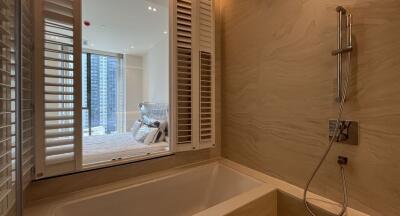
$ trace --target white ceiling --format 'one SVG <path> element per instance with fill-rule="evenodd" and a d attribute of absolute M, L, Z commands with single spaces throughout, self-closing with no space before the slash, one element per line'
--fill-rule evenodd
<path fill-rule="evenodd" d="M 83 48 L 119 53 L 138 54 L 143 54 L 157 43 L 164 37 L 168 37 L 168 23 L 168 0 L 82 0 L 82 17 L 83 21 L 88 21 L 92 24 L 88 27 L 82 24 Z M 156 9 L 156 12 L 148 9 L 149 6 Z"/>

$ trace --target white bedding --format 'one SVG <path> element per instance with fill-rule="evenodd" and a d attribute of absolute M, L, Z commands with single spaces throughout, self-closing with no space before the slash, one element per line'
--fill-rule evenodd
<path fill-rule="evenodd" d="M 143 155 L 150 153 L 162 152 L 168 150 L 169 146 L 167 142 L 160 142 L 147 145 L 136 141 L 131 133 L 124 133 L 122 134 L 113 134 L 107 135 L 89 136 L 83 138 L 83 163 L 88 164 L 107 161 L 114 159 L 121 158 L 125 158 Z"/>

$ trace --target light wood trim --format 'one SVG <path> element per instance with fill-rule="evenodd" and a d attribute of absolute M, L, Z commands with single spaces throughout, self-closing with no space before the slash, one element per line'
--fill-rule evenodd
<path fill-rule="evenodd" d="M 73 50 L 74 54 L 74 101 L 75 99 L 74 108 L 74 117 L 75 115 L 74 124 L 75 122 L 74 131 L 74 139 L 75 137 L 74 148 L 76 169 L 79 170 L 82 168 L 82 92 L 81 83 L 82 85 L 81 72 L 82 40 L 82 28 L 81 24 L 82 22 L 81 13 L 82 9 L 81 4 L 82 6 L 81 0 L 73 0 L 73 14 L 74 20 L 73 25 L 74 29 L 73 33 L 74 37 L 74 46 Z"/>
<path fill-rule="evenodd" d="M 216 117 L 217 119 L 216 112 L 216 102 L 217 104 L 216 97 L 216 72 L 217 74 L 216 65 L 216 7 L 216 2 L 215 0 L 211 0 L 212 2 L 212 9 L 211 13 L 212 19 L 211 17 L 212 27 L 211 47 L 212 59 L 212 81 L 211 85 L 212 105 L 212 114 L 211 112 L 212 120 L 212 146 L 215 147 L 216 145 Z"/>
<path fill-rule="evenodd" d="M 176 138 L 177 132 L 177 119 L 176 104 L 177 98 L 176 94 L 177 90 L 176 81 L 177 76 L 176 75 L 177 58 L 176 51 L 176 45 L 177 47 L 176 40 L 177 31 L 175 27 L 176 25 L 176 15 L 177 11 L 176 4 L 176 0 L 169 0 L 169 12 L 170 16 L 169 23 L 169 55 L 170 53 L 169 60 L 169 82 L 170 86 L 169 99 L 169 115 L 170 147 L 172 152 L 176 152 L 177 148 L 176 144 L 178 139 Z"/>

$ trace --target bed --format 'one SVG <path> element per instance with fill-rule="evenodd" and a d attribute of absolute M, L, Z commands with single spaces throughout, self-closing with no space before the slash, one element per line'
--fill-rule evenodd
<path fill-rule="evenodd" d="M 85 165 L 114 160 L 139 156 L 167 151 L 169 150 L 168 137 L 164 140 L 147 145 L 137 141 L 135 139 L 131 132 L 122 133 L 105 135 L 87 136 L 83 138 L 83 144 L 82 148 L 83 158 L 83 163 Z M 140 114 L 140 118 L 146 117 L 163 120 L 168 119 L 168 107 L 166 104 L 152 103 L 142 103 L 138 106 Z"/>

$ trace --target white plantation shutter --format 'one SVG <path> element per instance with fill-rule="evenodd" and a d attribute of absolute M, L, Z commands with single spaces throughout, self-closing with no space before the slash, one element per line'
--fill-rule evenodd
<path fill-rule="evenodd" d="M 13 137 L 13 117 L 15 113 L 13 110 L 12 103 L 14 95 L 12 94 L 14 83 L 12 79 L 14 72 L 13 42 L 14 28 L 13 29 L 14 21 L 14 5 L 12 0 L 4 0 L 0 2 L 0 79 L 0 215 L 4 215 L 13 205 L 15 200 L 15 186 L 13 183 L 13 172 L 12 174 L 13 166 L 12 161 L 13 159 L 12 152 L 15 145 L 15 140 Z"/>
<path fill-rule="evenodd" d="M 215 145 L 215 115 L 214 117 L 215 109 L 215 93 L 214 86 L 215 81 L 214 38 L 214 5 L 212 0 L 199 0 L 198 10 L 199 42 L 199 53 L 200 85 L 199 90 L 200 100 L 199 104 L 200 108 L 199 131 L 200 129 L 199 135 L 200 139 L 199 144 L 199 148 L 207 148 Z"/>
<path fill-rule="evenodd" d="M 173 102 L 176 113 L 174 117 L 175 124 L 174 135 L 175 151 L 185 151 L 213 147 L 215 144 L 215 129 L 214 125 L 215 99 L 215 82 L 214 27 L 214 0 L 175 0 L 174 10 L 174 60 L 173 65 L 174 71 L 173 80 L 174 78 L 175 96 Z"/>
<path fill-rule="evenodd" d="M 176 109 L 176 129 L 172 128 L 176 131 L 176 138 L 175 142 L 177 146 L 177 151 L 194 149 L 195 145 L 193 141 L 193 108 L 193 90 L 192 92 L 193 76 L 192 58 L 193 51 L 192 24 L 193 26 L 192 8 L 193 6 L 191 0 L 177 0 L 175 7 L 175 26 L 176 26 L 174 38 L 176 40 L 175 59 L 174 63 L 175 66 L 176 92 L 174 100 Z"/>
<path fill-rule="evenodd" d="M 35 69 L 35 82 L 37 86 L 35 96 L 35 120 L 36 165 L 36 177 L 38 178 L 56 175 L 75 171 L 81 169 L 82 157 L 81 98 L 81 6 L 80 0 L 40 0 L 35 3 L 35 16 L 38 20 L 36 28 L 35 51 L 35 62 L 39 62 Z"/>

